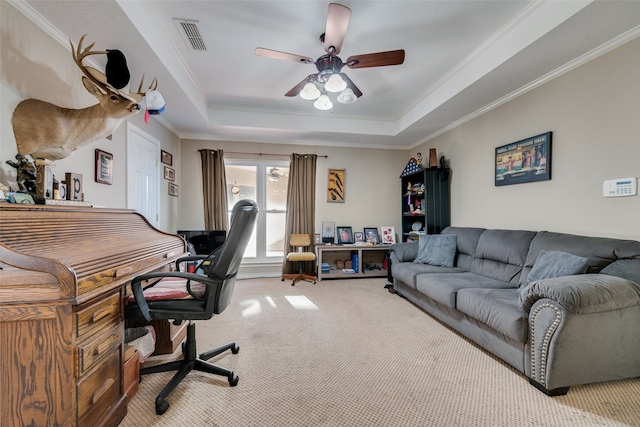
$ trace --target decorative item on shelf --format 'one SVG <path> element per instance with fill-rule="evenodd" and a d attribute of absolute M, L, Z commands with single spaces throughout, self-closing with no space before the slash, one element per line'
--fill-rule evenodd
<path fill-rule="evenodd" d="M 354 243 L 353 238 L 352 227 L 338 226 L 338 243 L 341 244 L 352 244 Z"/>
<path fill-rule="evenodd" d="M 18 191 L 30 193 L 35 195 L 36 189 L 37 169 L 35 163 L 33 162 L 26 156 L 18 153 L 14 156 L 17 161 L 7 160 L 6 163 L 16 169 L 16 180 L 18 187 Z"/>
<path fill-rule="evenodd" d="M 436 149 L 432 148 L 431 147 L 429 154 L 429 167 L 432 168 L 437 168 L 438 166 L 437 152 Z"/>
<path fill-rule="evenodd" d="M 411 158 L 405 167 L 400 177 L 402 178 L 403 177 L 423 170 L 424 168 L 415 158 Z"/>
<path fill-rule="evenodd" d="M 345 175 L 346 171 L 345 169 L 329 169 L 328 174 L 328 185 L 327 202 L 344 202 L 345 193 L 346 179 Z"/>
<path fill-rule="evenodd" d="M 37 166 L 36 183 L 36 197 L 43 199 L 53 199 L 53 174 L 52 170 L 50 166 L 46 164 L 39 164 L 36 162 Z"/>
<path fill-rule="evenodd" d="M 113 162 L 113 154 L 103 151 L 99 149 L 95 149 L 95 182 L 111 185 L 113 180 L 113 173 L 114 169 Z"/>
<path fill-rule="evenodd" d="M 335 221 L 322 221 L 322 242 L 326 244 L 333 244 L 335 241 Z"/>
<path fill-rule="evenodd" d="M 378 230 L 377 228 L 364 228 L 364 232 L 365 242 L 368 244 L 374 245 L 379 243 L 380 241 L 379 237 Z"/>
<path fill-rule="evenodd" d="M 83 178 L 82 174 L 72 173 L 65 173 L 65 180 L 67 191 L 67 200 L 73 200 L 80 201 L 84 200 L 83 191 Z"/>
<path fill-rule="evenodd" d="M 365 241 L 364 234 L 363 232 L 354 232 L 354 241 L 356 245 L 364 245 Z"/>
<path fill-rule="evenodd" d="M 382 232 L 382 243 L 385 244 L 392 244 L 396 243 L 395 235 L 395 231 L 394 227 L 390 226 L 384 226 L 381 228 Z"/>

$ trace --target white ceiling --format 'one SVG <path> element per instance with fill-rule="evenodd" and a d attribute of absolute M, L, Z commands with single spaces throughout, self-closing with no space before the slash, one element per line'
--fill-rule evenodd
<path fill-rule="evenodd" d="M 325 53 L 318 39 L 325 29 L 329 1 L 243 1 L 122 0 L 118 1 L 10 1 L 65 45 L 87 33 L 87 42 L 96 41 L 95 49 L 120 49 L 126 55 L 132 82 L 136 87 L 142 75 L 157 76 L 167 107 L 160 120 L 182 139 L 199 139 L 409 149 L 631 39 L 640 36 L 640 1 L 415 1 L 341 1 L 353 10 L 340 57 L 399 49 L 407 51 L 403 65 L 362 69 L 342 69 L 364 94 L 355 104 L 334 104 L 333 112 L 316 110 L 311 101 L 283 96 L 286 92 L 316 70 L 314 66 L 256 56 L 253 49 L 261 47 L 317 58 Z M 208 51 L 194 51 L 187 43 L 174 19 L 196 20 Z M 98 63 L 104 67 L 107 58 L 99 58 Z"/>

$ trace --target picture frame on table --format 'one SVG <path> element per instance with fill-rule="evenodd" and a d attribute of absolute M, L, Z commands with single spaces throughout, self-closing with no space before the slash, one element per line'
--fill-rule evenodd
<path fill-rule="evenodd" d="M 338 243 L 341 244 L 352 244 L 354 243 L 353 236 L 352 227 L 340 226 L 338 226 L 337 229 L 338 239 Z"/>
<path fill-rule="evenodd" d="M 171 182 L 169 182 L 168 185 L 168 194 L 175 197 L 178 197 L 179 191 L 179 186 Z"/>
<path fill-rule="evenodd" d="M 499 186 L 540 181 L 551 179 L 551 152 L 552 132 L 548 132 L 519 141 L 495 148 L 495 186 Z"/>
<path fill-rule="evenodd" d="M 355 232 L 353 233 L 354 237 L 354 241 L 356 244 L 361 243 L 365 243 L 364 234 L 363 232 Z"/>
<path fill-rule="evenodd" d="M 175 171 L 174 169 L 167 166 L 164 166 L 164 178 L 170 181 L 175 181 Z"/>
<path fill-rule="evenodd" d="M 112 185 L 113 181 L 114 170 L 113 159 L 113 154 L 107 152 L 96 148 L 95 153 L 95 181 L 103 184 Z"/>
<path fill-rule="evenodd" d="M 395 231 L 394 227 L 390 226 L 383 226 L 382 228 L 381 226 L 382 236 L 382 243 L 385 244 L 395 244 L 396 242 L 395 235 Z"/>
<path fill-rule="evenodd" d="M 380 240 L 377 228 L 365 228 L 363 229 L 364 233 L 365 242 L 369 244 L 376 244 L 380 243 Z"/>
<path fill-rule="evenodd" d="M 161 162 L 170 166 L 172 166 L 172 154 L 164 150 L 161 150 Z"/>

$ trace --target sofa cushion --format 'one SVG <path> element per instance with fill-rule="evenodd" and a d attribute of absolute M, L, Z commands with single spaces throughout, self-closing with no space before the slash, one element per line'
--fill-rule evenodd
<path fill-rule="evenodd" d="M 528 314 L 518 308 L 519 292 L 517 289 L 490 289 L 468 288 L 458 290 L 457 301 L 457 309 L 469 316 L 485 324 L 512 339 L 523 343 L 527 342 L 528 336 Z"/>
<path fill-rule="evenodd" d="M 466 288 L 495 288 L 499 289 L 508 288 L 515 288 L 514 285 L 470 272 L 464 272 L 460 273 L 444 273 L 421 274 L 416 277 L 416 290 L 446 306 L 452 308 L 456 308 L 456 297 L 458 290 Z"/>
<path fill-rule="evenodd" d="M 540 250 L 549 250 L 562 251 L 588 258 L 589 262 L 587 273 L 597 273 L 610 264 L 620 259 L 640 258 L 640 241 L 635 241 L 610 238 L 591 237 L 545 231 L 539 231 L 532 241 L 520 279 L 521 286 L 527 282 L 527 276 L 535 261 Z"/>
<path fill-rule="evenodd" d="M 609 275 L 616 276 L 630 280 L 640 285 L 640 258 L 633 259 L 621 259 L 614 262 L 602 269 L 600 273 Z"/>
<path fill-rule="evenodd" d="M 410 242 L 405 242 L 393 244 L 389 247 L 389 250 L 394 253 L 397 259 L 401 262 L 409 262 L 413 261 L 416 257 L 418 252 L 418 241 L 412 241 Z"/>
<path fill-rule="evenodd" d="M 420 235 L 418 253 L 413 263 L 419 263 L 445 267 L 453 267 L 456 253 L 456 234 L 446 234 L 426 235 Z"/>
<path fill-rule="evenodd" d="M 559 251 L 549 251 L 541 250 L 538 255 L 536 261 L 527 277 L 526 284 L 539 280 L 545 279 L 586 273 L 588 266 L 588 259 L 565 252 Z"/>
<path fill-rule="evenodd" d="M 501 281 L 512 283 L 517 286 L 520 274 L 528 253 L 530 243 L 536 234 L 535 232 L 519 230 L 486 230 L 480 237 L 471 267 L 470 271 L 485 276 Z"/>
<path fill-rule="evenodd" d="M 391 272 L 393 278 L 406 284 L 415 289 L 416 287 L 416 279 L 418 275 L 426 273 L 449 273 L 464 272 L 464 270 L 457 268 L 450 268 L 410 262 L 404 262 L 402 263 L 395 263 L 392 265 Z"/>
<path fill-rule="evenodd" d="M 457 253 L 455 262 L 455 266 L 468 271 L 470 270 L 480 237 L 485 230 L 484 228 L 460 227 L 449 226 L 442 230 L 441 234 L 454 234 L 458 237 L 456 238 L 457 248 Z"/>

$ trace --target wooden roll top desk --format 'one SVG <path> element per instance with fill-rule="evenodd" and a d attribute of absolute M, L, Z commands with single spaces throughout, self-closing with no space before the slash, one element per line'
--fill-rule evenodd
<path fill-rule="evenodd" d="M 29 205 L 1 204 L 0 209 L 0 365 L 0 426 L 105 426 L 118 425 L 126 414 L 126 397 L 123 387 L 123 339 L 124 335 L 123 298 L 126 286 L 134 276 L 166 267 L 186 252 L 186 242 L 178 236 L 161 232 L 149 224 L 143 216 L 131 210 Z"/>

